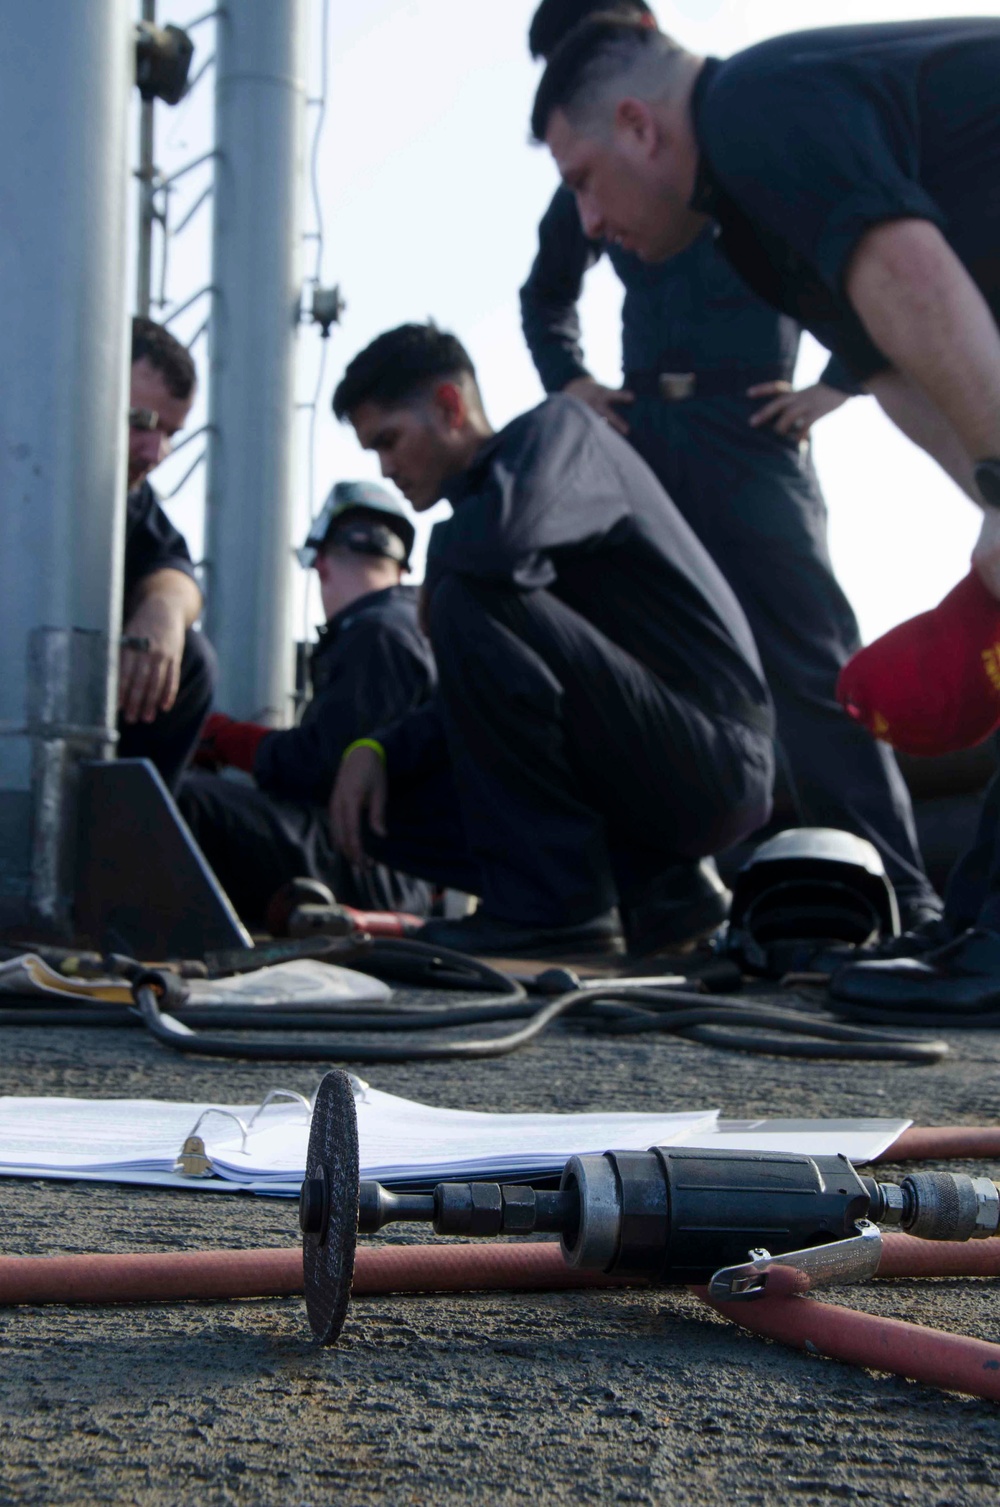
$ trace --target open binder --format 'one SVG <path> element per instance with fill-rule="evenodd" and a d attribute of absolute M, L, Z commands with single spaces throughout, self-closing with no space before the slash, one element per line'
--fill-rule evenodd
<path fill-rule="evenodd" d="M 443 1180 L 538 1181 L 558 1175 L 569 1156 L 613 1149 L 644 1149 L 655 1144 L 842 1154 L 862 1163 L 884 1152 L 911 1122 L 901 1119 L 723 1121 L 715 1109 L 665 1113 L 499 1114 L 437 1107 L 388 1094 L 351 1075 L 356 1099 L 362 1175 L 394 1186 L 421 1187 Z M 304 1173 L 311 1115 L 311 1098 L 292 1089 L 275 1088 L 257 1105 L 191 1104 L 149 1100 L 99 1100 L 0 1097 L 0 1175 L 128 1182 L 211 1191 L 249 1191 L 279 1196 L 296 1196 Z"/>

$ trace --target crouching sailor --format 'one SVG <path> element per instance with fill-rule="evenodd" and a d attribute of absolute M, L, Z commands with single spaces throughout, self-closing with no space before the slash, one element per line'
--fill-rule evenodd
<path fill-rule="evenodd" d="M 643 460 L 591 410 L 575 399 L 555 395 L 495 434 L 486 417 L 472 362 L 458 339 L 431 326 L 407 325 L 379 337 L 349 365 L 333 404 L 418 512 L 446 497 L 455 515 L 433 531 L 422 608 L 438 667 L 438 691 L 426 705 L 384 726 L 343 758 L 330 805 L 336 847 L 356 864 L 369 857 L 482 897 L 473 916 L 427 923 L 424 939 L 473 951 L 514 955 L 620 950 L 621 930 L 635 955 L 676 945 L 716 927 L 725 917 L 727 895 L 706 857 L 744 839 L 768 818 L 773 770 L 773 715 L 752 636 L 732 590 Z"/>
<path fill-rule="evenodd" d="M 432 691 L 435 675 L 431 649 L 417 622 L 416 591 L 400 583 L 414 542 L 414 526 L 387 490 L 373 483 L 337 483 L 298 558 L 318 573 L 326 621 L 310 661 L 313 696 L 296 728 L 276 731 L 216 714 L 207 723 L 197 758 L 203 770 L 232 766 L 254 775 L 255 786 L 199 771 L 186 777 L 178 802 L 202 849 L 246 924 L 261 925 L 271 896 L 292 878 L 311 877 L 330 885 L 339 901 L 368 910 L 403 910 L 423 916 L 428 910 L 431 890 L 426 883 L 371 864 L 352 867 L 331 845 L 325 807 L 344 749 L 373 728 L 417 709 Z"/>

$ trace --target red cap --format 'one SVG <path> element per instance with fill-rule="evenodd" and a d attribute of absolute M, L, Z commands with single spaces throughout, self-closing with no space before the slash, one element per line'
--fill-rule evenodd
<path fill-rule="evenodd" d="M 1000 724 L 1000 605 L 973 570 L 937 607 L 899 625 L 855 655 L 841 671 L 836 694 L 845 711 L 878 738 L 907 753 L 920 756 L 942 755 L 969 748 L 985 740 Z"/>

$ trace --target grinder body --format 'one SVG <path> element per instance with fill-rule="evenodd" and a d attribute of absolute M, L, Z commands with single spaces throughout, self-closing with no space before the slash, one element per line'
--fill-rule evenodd
<path fill-rule="evenodd" d="M 562 1190 L 578 1193 L 580 1214 L 577 1227 L 562 1234 L 563 1253 L 570 1265 L 670 1284 L 704 1281 L 721 1266 L 745 1260 L 750 1249 L 763 1248 L 777 1252 L 803 1249 L 852 1236 L 857 1222 L 868 1217 L 872 1195 L 847 1158 L 669 1148 L 571 1158 L 563 1173 Z"/>

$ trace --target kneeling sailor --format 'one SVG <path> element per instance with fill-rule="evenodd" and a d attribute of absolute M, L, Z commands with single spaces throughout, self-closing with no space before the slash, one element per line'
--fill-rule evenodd
<path fill-rule="evenodd" d="M 388 724 L 343 759 L 330 813 L 336 846 L 356 864 L 366 855 L 481 897 L 479 911 L 458 921 L 436 920 L 424 927 L 425 940 L 473 951 L 514 955 L 619 950 L 622 931 L 633 954 L 655 952 L 711 930 L 725 918 L 727 894 L 705 857 L 739 842 L 767 821 L 773 772 L 773 713 L 747 619 L 724 578 L 645 462 L 589 408 L 572 398 L 554 395 L 495 434 L 486 417 L 472 362 L 457 339 L 430 326 L 409 325 L 380 336 L 350 364 L 333 403 L 419 513 L 447 497 L 455 513 L 433 532 L 422 606 L 438 668 L 438 692 L 425 706 Z"/>

